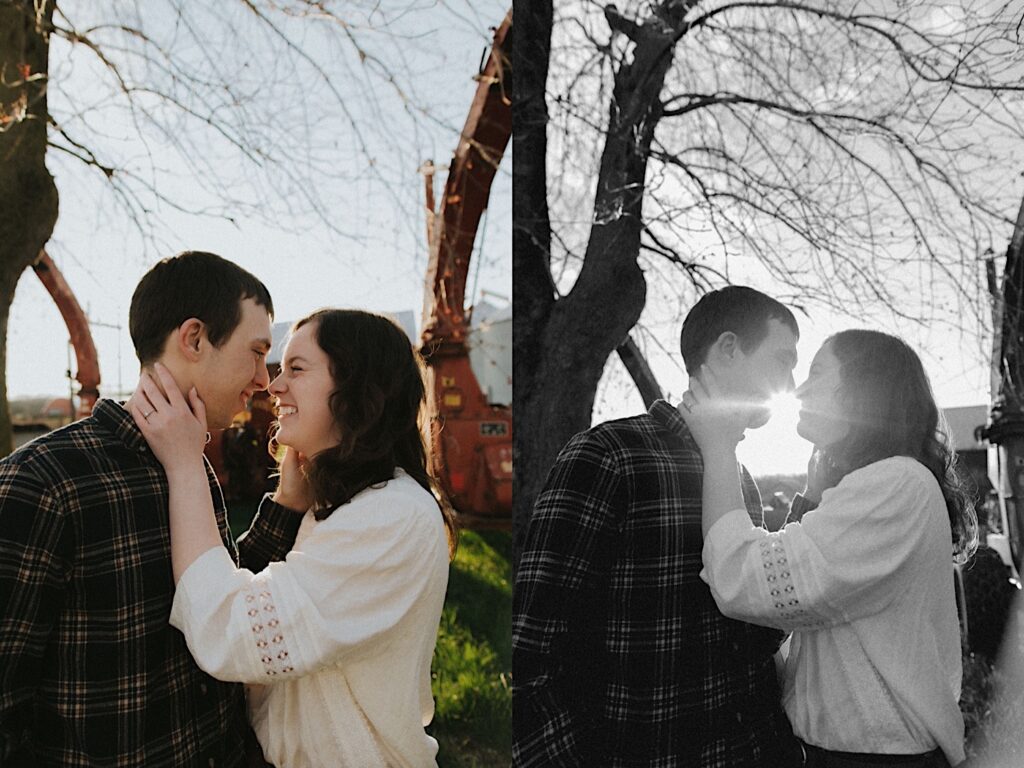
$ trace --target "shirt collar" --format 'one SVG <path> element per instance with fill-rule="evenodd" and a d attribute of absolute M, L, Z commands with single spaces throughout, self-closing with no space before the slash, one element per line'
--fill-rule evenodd
<path fill-rule="evenodd" d="M 662 399 L 658 399 L 649 407 L 649 415 L 657 424 L 682 440 L 695 450 L 699 450 L 690 430 L 678 409 Z"/>
<path fill-rule="evenodd" d="M 149 449 L 146 441 L 131 415 L 125 407 L 123 402 L 102 398 L 95 403 L 92 414 L 96 421 L 116 436 L 125 446 L 131 450 L 148 453 Z"/>

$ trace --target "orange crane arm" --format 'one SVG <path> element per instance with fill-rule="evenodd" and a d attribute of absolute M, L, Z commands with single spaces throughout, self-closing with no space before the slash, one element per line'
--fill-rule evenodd
<path fill-rule="evenodd" d="M 496 31 L 489 56 L 477 79 L 477 90 L 451 164 L 438 212 L 434 212 L 432 163 L 426 163 L 422 169 L 427 179 L 427 228 L 429 261 L 426 279 L 421 351 L 425 359 L 431 418 L 431 470 L 440 480 L 458 515 L 460 524 L 472 527 L 508 527 L 511 522 L 512 490 L 512 408 L 489 404 L 471 367 L 466 340 L 469 326 L 464 304 L 468 270 L 479 221 L 487 205 L 491 184 L 511 135 L 511 67 L 510 56 L 512 15 L 511 10 Z"/>
<path fill-rule="evenodd" d="M 511 68 L 510 63 L 512 14 L 511 9 L 495 32 L 493 45 L 484 68 L 477 76 L 478 87 L 451 164 L 439 211 L 434 215 L 432 210 L 428 212 L 429 261 L 425 289 L 425 310 L 421 338 L 425 348 L 434 348 L 438 345 L 463 344 L 468 327 L 464 306 L 467 274 L 477 229 L 488 200 L 490 187 L 511 134 Z M 428 193 L 428 207 L 433 208 L 432 195 Z"/>
<path fill-rule="evenodd" d="M 79 417 L 89 415 L 99 395 L 100 376 L 98 358 L 91 334 L 87 318 L 62 274 L 45 251 L 41 251 L 32 268 L 50 294 L 57 306 L 69 331 L 71 341 L 75 351 L 78 369 L 76 378 L 80 384 L 80 398 Z"/>

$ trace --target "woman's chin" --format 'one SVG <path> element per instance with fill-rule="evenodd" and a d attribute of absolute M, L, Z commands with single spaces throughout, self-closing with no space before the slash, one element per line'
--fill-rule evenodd
<path fill-rule="evenodd" d="M 280 445 L 291 448 L 298 451 L 302 449 L 295 445 L 295 441 L 286 428 L 280 427 L 275 437 L 276 442 Z"/>

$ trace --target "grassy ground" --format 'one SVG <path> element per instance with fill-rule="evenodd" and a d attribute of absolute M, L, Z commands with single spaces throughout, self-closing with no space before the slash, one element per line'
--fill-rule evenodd
<path fill-rule="evenodd" d="M 1019 768 L 1024 765 L 1024 596 L 1019 592 L 1010 611 L 1011 615 L 998 658 L 994 664 L 980 656 L 971 655 L 964 658 L 964 680 L 960 705 L 964 715 L 966 734 L 966 750 L 971 768 Z"/>
<path fill-rule="evenodd" d="M 510 567 L 511 537 L 508 533 L 463 531 L 456 558 L 452 565 L 448 590 L 433 666 L 433 689 L 436 705 L 435 721 L 428 730 L 439 740 L 439 768 L 489 768 L 508 765 L 511 761 L 511 598 Z"/>
<path fill-rule="evenodd" d="M 503 768 L 511 763 L 511 536 L 507 533 L 462 531 L 456 557 L 451 567 L 447 594 L 432 669 L 432 687 L 436 707 L 434 720 L 427 730 L 439 741 L 438 768 Z M 255 511 L 255 503 L 232 502 L 229 513 L 232 532 L 236 537 L 246 530 Z"/>

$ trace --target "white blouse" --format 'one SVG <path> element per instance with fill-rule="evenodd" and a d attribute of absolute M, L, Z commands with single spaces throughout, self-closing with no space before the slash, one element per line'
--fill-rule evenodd
<path fill-rule="evenodd" d="M 732 618 L 794 631 L 782 701 L 797 736 L 811 744 L 831 750 L 901 754 L 924 753 L 940 747 L 953 766 L 964 759 L 964 723 L 958 707 L 962 672 L 959 628 L 955 602 L 950 523 L 939 485 L 928 469 L 915 460 L 903 456 L 885 459 L 848 474 L 837 486 L 824 492 L 819 508 L 774 534 L 752 526 L 746 511 L 731 511 L 713 525 L 704 542 L 702 578 L 709 584 L 720 611 Z"/>
<path fill-rule="evenodd" d="M 423 731 L 433 716 L 430 670 L 448 578 L 448 552 L 444 524 L 433 497 L 400 469 L 395 479 L 380 487 L 366 489 L 319 523 L 308 512 L 286 561 L 273 563 L 258 574 L 236 568 L 224 547 L 215 547 L 198 558 L 182 575 L 172 604 L 171 624 L 182 631 L 199 667 L 218 679 L 259 685 L 249 690 L 250 717 L 267 759 L 279 768 L 326 766 L 423 768 L 436 765 L 437 742 Z"/>

